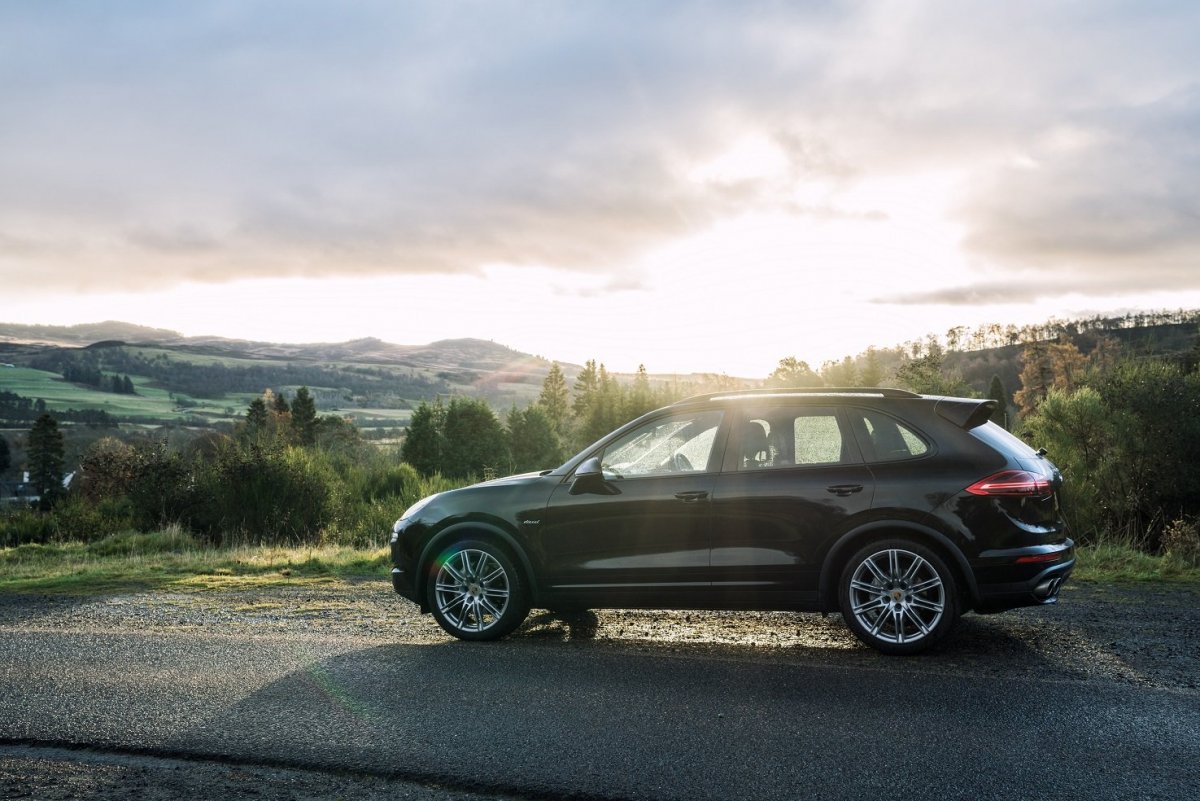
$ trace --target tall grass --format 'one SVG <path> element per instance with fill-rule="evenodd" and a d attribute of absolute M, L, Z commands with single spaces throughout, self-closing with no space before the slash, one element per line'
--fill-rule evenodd
<path fill-rule="evenodd" d="M 151 533 L 122 532 L 93 542 L 33 543 L 0 550 L 0 592 L 53 592 L 89 594 L 99 592 L 162 589 L 189 590 L 216 589 L 234 586 L 272 586 L 367 578 L 386 581 L 389 566 L 386 548 L 359 549 L 333 545 L 300 547 L 242 545 L 217 547 L 204 544 L 177 525 Z"/>

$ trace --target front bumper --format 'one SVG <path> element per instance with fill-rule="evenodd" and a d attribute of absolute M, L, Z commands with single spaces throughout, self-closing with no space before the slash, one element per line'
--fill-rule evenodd
<path fill-rule="evenodd" d="M 392 585 L 394 590 L 397 594 L 414 602 L 420 603 L 417 593 L 412 581 L 411 575 L 405 572 L 400 567 L 393 567 L 391 574 Z"/>

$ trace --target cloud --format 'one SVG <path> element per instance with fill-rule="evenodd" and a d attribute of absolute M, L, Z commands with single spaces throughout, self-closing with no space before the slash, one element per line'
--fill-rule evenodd
<path fill-rule="evenodd" d="M 1158 280 L 1183 280 L 1196 246 L 1186 224 L 1196 210 L 1195 96 L 1178 90 L 1197 70 L 1196 10 L 1167 4 L 1150 13 L 1113 6 L 1051 9 L 1036 1 L 967 8 L 956 2 L 858 4 L 446 3 L 229 2 L 170 4 L 131 1 L 109 4 L 9 4 L 0 9 L 0 105 L 0 276 L 37 272 L 42 291 L 153 288 L 189 280 L 220 282 L 243 277 L 471 273 L 499 264 L 596 273 L 619 287 L 635 285 L 638 256 L 752 210 L 771 209 L 817 224 L 841 220 L 888 221 L 888 209 L 846 208 L 838 194 L 865 177 L 934 170 L 962 172 L 967 193 L 960 211 L 969 251 L 988 264 L 1044 269 L 1064 287 L 1097 271 L 1116 286 L 1121 270 L 1152 264 Z M 767 156 L 764 169 L 698 170 L 735 152 L 748 135 Z M 1055 131 L 1085 132 L 1073 151 Z M 1016 153 L 1038 169 L 1007 166 Z"/>
<path fill-rule="evenodd" d="M 1051 285 L 1062 284 L 1065 277 L 1097 294 L 1149 288 L 1200 288 L 1200 116 L 1200 84 L 1142 106 L 1115 108 L 1075 115 L 1044 132 L 1019 161 L 980 177 L 971 188 L 961 212 L 970 227 L 965 243 L 971 251 L 1000 263 L 1035 271 Z"/>

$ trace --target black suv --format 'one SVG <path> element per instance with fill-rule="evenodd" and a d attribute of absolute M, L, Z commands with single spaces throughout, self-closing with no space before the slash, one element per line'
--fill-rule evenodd
<path fill-rule="evenodd" d="M 1074 546 L 1059 512 L 1060 473 L 1049 460 L 989 420 L 996 401 L 922 396 L 894 389 L 788 390 L 723 393 L 692 398 L 644 415 L 597 442 L 555 470 L 495 480 L 425 498 L 408 509 L 394 526 L 391 542 L 394 590 L 432 613 L 446 632 L 466 640 L 501 638 L 521 624 L 532 606 L 564 611 L 591 608 L 677 608 L 838 611 L 861 641 L 886 653 L 916 653 L 945 637 L 963 611 L 988 612 L 1052 602 L 1074 565 Z"/>

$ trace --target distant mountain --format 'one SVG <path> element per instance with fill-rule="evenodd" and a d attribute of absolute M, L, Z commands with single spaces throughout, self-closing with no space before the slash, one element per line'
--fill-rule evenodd
<path fill-rule="evenodd" d="M 0 323 L 0 363 L 33 368 L 49 375 L 86 374 L 102 381 L 127 374 L 151 389 L 163 390 L 185 399 L 228 400 L 239 407 L 246 393 L 260 393 L 267 388 L 291 393 L 299 386 L 309 386 L 324 408 L 406 409 L 439 395 L 463 394 L 485 399 L 497 409 L 526 405 L 536 398 L 552 362 L 491 341 L 469 338 L 444 340 L 420 345 L 398 345 L 370 337 L 339 343 L 274 343 L 209 336 L 186 337 L 174 331 L 110 321 L 76 326 L 25 325 Z M 583 369 L 572 364 L 559 364 L 569 382 Z M 11 389 L 6 375 L 0 375 L 0 391 Z"/>
<path fill-rule="evenodd" d="M 183 338 L 179 332 L 148 327 L 116 321 L 105 321 L 71 326 L 31 325 L 0 323 L 0 341 L 27 344 L 84 345 L 106 340 L 169 341 Z"/>

